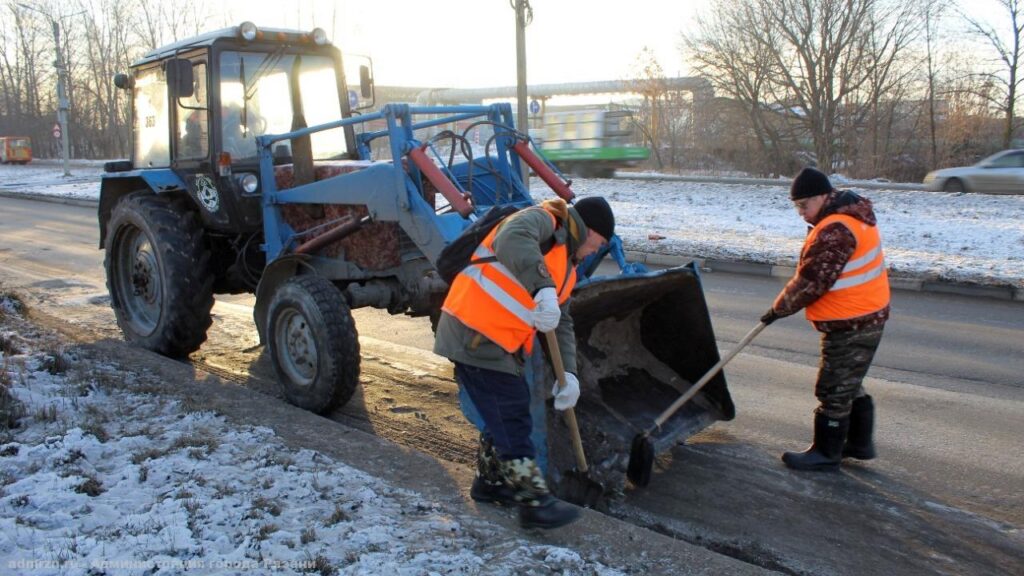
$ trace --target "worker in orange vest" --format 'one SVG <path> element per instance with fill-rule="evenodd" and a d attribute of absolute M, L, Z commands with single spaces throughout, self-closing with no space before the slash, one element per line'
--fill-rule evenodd
<path fill-rule="evenodd" d="M 530 437 L 533 426 L 530 410 L 531 392 L 524 374 L 524 360 L 537 348 L 536 333 L 555 331 L 566 372 L 566 386 L 560 390 L 556 382 L 552 391 L 555 409 L 565 410 L 575 405 L 581 392 L 576 374 L 575 338 L 568 302 L 576 281 L 575 264 L 601 247 L 614 235 L 614 216 L 608 203 L 602 197 L 587 197 L 570 206 L 559 198 L 513 213 L 492 230 L 479 245 L 470 264 L 455 277 L 443 305 L 436 331 L 434 352 L 454 361 L 456 382 L 467 393 L 483 422 L 477 472 L 470 493 L 475 501 L 517 506 L 522 527 L 555 528 L 575 521 L 579 514 L 578 509 L 552 496 L 536 459 L 536 449 Z"/>
<path fill-rule="evenodd" d="M 785 452 L 781 458 L 788 467 L 800 470 L 836 470 L 845 456 L 867 461 L 876 457 L 873 436 L 875 410 L 872 398 L 864 390 L 862 383 L 882 337 L 883 330 L 890 313 L 890 291 L 881 240 L 871 201 L 852 192 L 835 190 L 827 176 L 814 168 L 805 168 L 793 180 L 790 196 L 798 213 L 811 227 L 802 249 L 797 271 L 777 297 L 772 307 L 760 320 L 766 324 L 804 309 L 807 318 L 821 334 L 821 356 L 815 394 L 820 404 L 815 411 L 813 444 L 804 452 Z"/>

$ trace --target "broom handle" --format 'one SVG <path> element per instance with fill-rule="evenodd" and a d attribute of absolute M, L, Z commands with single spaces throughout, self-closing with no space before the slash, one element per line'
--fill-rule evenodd
<path fill-rule="evenodd" d="M 571 406 L 564 411 L 564 416 L 570 430 L 571 438 L 579 472 L 586 474 L 588 471 L 587 463 L 574 410 Z M 564 365 L 558 344 L 556 335 L 554 331 L 544 333 L 546 338 L 559 386 L 559 390 L 562 390 L 566 385 Z"/>
<path fill-rule="evenodd" d="M 700 391 L 725 365 L 731 361 L 734 356 L 744 348 L 768 325 L 761 322 L 750 330 L 738 344 L 720 360 L 695 384 L 680 397 L 655 420 L 654 426 L 647 431 L 648 435 L 663 425 L 665 421 L 672 417 L 676 411 Z"/>

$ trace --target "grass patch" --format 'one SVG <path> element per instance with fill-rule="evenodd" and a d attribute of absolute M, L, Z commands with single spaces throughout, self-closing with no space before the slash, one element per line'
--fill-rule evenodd
<path fill-rule="evenodd" d="M 214 494 L 214 498 L 219 499 L 234 495 L 237 491 L 234 487 L 228 484 L 217 484 Z"/>
<path fill-rule="evenodd" d="M 93 477 L 87 476 L 84 481 L 75 488 L 75 491 L 79 493 L 85 494 L 91 497 L 95 497 L 103 493 L 105 490 L 100 481 Z"/>
<path fill-rule="evenodd" d="M 281 507 L 276 501 L 260 496 L 253 500 L 249 511 L 246 518 L 258 518 L 265 514 L 269 514 L 272 516 L 276 517 L 280 515 L 282 511 Z"/>
<path fill-rule="evenodd" d="M 44 355 L 41 364 L 41 368 L 52 375 L 61 375 L 69 372 L 73 365 L 73 360 L 67 353 L 64 345 L 52 347 L 44 351 Z"/>
<path fill-rule="evenodd" d="M 7 441 L 6 437 L 10 436 L 9 431 L 18 427 L 20 419 L 25 415 L 26 409 L 23 403 L 12 394 L 11 389 L 13 385 L 9 369 L 9 364 L 5 356 L 2 366 L 0 366 L 0 438 L 3 442 Z"/>
<path fill-rule="evenodd" d="M 255 537 L 259 541 L 263 541 L 269 538 L 271 534 L 276 532 L 280 529 L 276 524 L 270 523 L 269 524 L 265 524 L 260 527 Z"/>
<path fill-rule="evenodd" d="M 300 534 L 300 542 L 304 545 L 317 541 L 317 535 L 314 527 L 309 527 L 302 530 Z"/>
<path fill-rule="evenodd" d="M 303 561 L 300 569 L 304 572 L 318 574 L 322 576 L 335 576 L 339 571 L 334 567 L 326 557 L 321 554 L 317 554 L 314 558 L 307 555 L 306 559 Z"/>
<path fill-rule="evenodd" d="M 182 436 L 176 439 L 171 446 L 171 451 L 188 448 L 194 450 L 189 450 L 189 456 L 195 459 L 201 459 L 216 451 L 219 447 L 219 440 L 207 431 L 202 430 L 194 433 Z"/>
<path fill-rule="evenodd" d="M 37 421 L 44 423 L 49 423 L 56 422 L 58 418 L 58 412 L 56 404 L 48 404 L 44 406 L 37 407 L 34 417 Z"/>
<path fill-rule="evenodd" d="M 326 523 L 327 526 L 333 526 L 341 522 L 347 522 L 349 519 L 347 514 L 342 508 L 339 504 L 335 504 L 334 510 L 327 520 Z"/>
<path fill-rule="evenodd" d="M 27 310 L 27 306 L 22 298 L 15 292 L 5 288 L 0 283 L 0 319 L 4 319 L 9 314 L 23 315 Z"/>
<path fill-rule="evenodd" d="M 93 435 L 100 443 L 106 443 L 110 437 L 103 425 L 108 422 L 109 418 L 102 408 L 95 404 L 87 404 L 83 411 L 85 418 L 80 426 L 85 433 Z"/>
<path fill-rule="evenodd" d="M 150 448 L 134 453 L 131 457 L 130 461 L 136 465 L 140 465 L 149 460 L 156 460 L 165 456 L 166 452 L 155 448 Z"/>
<path fill-rule="evenodd" d="M 18 341 L 18 337 L 12 333 L 0 333 L 0 351 L 6 356 L 15 356 L 24 353 Z M 2 320 L 2 316 L 0 316 L 0 320 Z"/>

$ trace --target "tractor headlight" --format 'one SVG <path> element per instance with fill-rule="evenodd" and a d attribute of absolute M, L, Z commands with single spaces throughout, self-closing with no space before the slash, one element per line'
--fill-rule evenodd
<path fill-rule="evenodd" d="M 322 46 L 328 44 L 328 41 L 326 33 L 322 28 L 317 27 L 313 29 L 310 33 L 315 44 Z"/>
<path fill-rule="evenodd" d="M 243 173 L 236 176 L 236 181 L 240 189 L 247 194 L 252 194 L 256 192 L 258 187 L 258 179 L 256 175 L 251 173 Z"/>
<path fill-rule="evenodd" d="M 250 21 L 244 21 L 239 27 L 239 36 L 246 41 L 252 41 L 256 39 L 258 30 L 255 24 Z"/>

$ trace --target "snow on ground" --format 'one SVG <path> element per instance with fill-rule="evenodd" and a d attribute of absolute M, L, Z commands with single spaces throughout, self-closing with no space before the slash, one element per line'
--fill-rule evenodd
<path fill-rule="evenodd" d="M 793 209 L 784 186 L 666 181 L 586 179 L 574 179 L 573 189 L 581 196 L 605 195 L 617 214 L 618 230 L 628 250 L 694 257 L 794 265 L 806 232 L 806 226 Z M 887 261 L 893 274 L 983 284 L 1008 284 L 1024 288 L 1024 196 L 1004 196 L 897 190 L 857 190 L 874 201 L 885 245 Z M 0 190 L 94 199 L 98 199 L 98 178 L 103 166 L 98 162 L 73 167 L 74 179 L 63 179 L 59 161 L 50 163 L 0 167 Z M 530 185 L 537 199 L 551 196 L 550 190 L 537 178 Z"/>
<path fill-rule="evenodd" d="M 611 575 L 620 573 L 567 549 L 503 537 L 495 525 L 444 507 L 415 492 L 400 489 L 314 451 L 289 449 L 267 428 L 234 425 L 215 413 L 190 410 L 185 404 L 145 392 L 145 379 L 118 366 L 97 364 L 75 350 L 61 351 L 58 343 L 42 343 L 20 319 L 14 301 L 0 297 L 0 416 L 14 397 L 21 406 L 20 426 L 12 428 L 0 420 L 0 574 L 233 574 L 262 573 L 289 574 L 580 574 Z"/>
<path fill-rule="evenodd" d="M 617 229 L 626 249 L 643 252 L 788 265 L 795 265 L 807 228 L 788 199 L 788 187 L 667 181 L 640 181 L 597 179 L 575 179 L 573 189 L 579 196 L 600 195 L 607 197 L 616 214 Z M 891 273 L 962 282 L 1010 284 L 1024 288 L 1024 197 L 894 190 L 853 190 L 873 200 Z M 535 196 L 542 196 L 543 184 L 532 185 Z"/>

